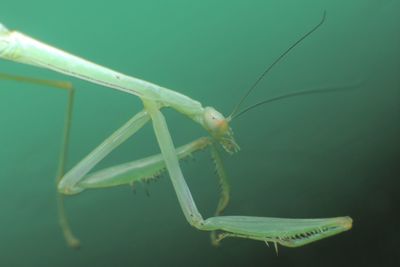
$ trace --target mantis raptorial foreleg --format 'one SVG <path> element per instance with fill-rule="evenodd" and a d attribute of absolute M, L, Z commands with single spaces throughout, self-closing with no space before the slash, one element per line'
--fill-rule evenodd
<path fill-rule="evenodd" d="M 230 187 L 227 179 L 227 175 L 224 167 L 222 161 L 220 154 L 217 148 L 214 144 L 212 144 L 211 149 L 211 155 L 213 159 L 215 166 L 216 170 L 215 170 L 217 175 L 219 179 L 220 193 L 220 197 L 218 205 L 215 214 L 215 216 L 219 216 L 224 210 L 228 204 L 229 200 L 230 191 Z M 216 231 L 212 231 L 210 236 L 211 238 L 211 242 L 214 246 L 218 246 L 219 245 L 219 241 L 216 235 Z"/>
<path fill-rule="evenodd" d="M 342 217 L 318 219 L 293 219 L 241 216 L 222 216 L 212 217 L 204 220 L 198 210 L 183 176 L 169 131 L 163 115 L 159 110 L 156 104 L 151 102 L 147 101 L 144 106 L 148 111 L 152 119 L 154 131 L 168 170 L 171 179 L 181 207 L 186 218 L 191 225 L 201 230 L 211 231 L 220 230 L 225 232 L 216 242 L 227 236 L 241 237 L 268 242 L 278 243 L 285 246 L 294 247 L 303 245 L 341 232 L 350 228 L 353 220 L 348 217 Z"/>
<path fill-rule="evenodd" d="M 211 155 L 216 169 L 215 169 L 218 179 L 219 177 L 220 198 L 215 214 L 217 216 L 221 214 L 224 210 L 228 204 L 229 200 L 230 188 L 228 181 L 226 172 L 222 162 L 222 159 L 218 150 L 214 143 L 212 143 L 211 148 Z"/>
<path fill-rule="evenodd" d="M 165 119 L 156 103 L 149 101 L 144 101 L 145 108 L 149 113 L 151 117 L 155 134 L 162 154 L 179 202 L 187 221 L 194 227 L 199 228 L 204 221 L 196 206 L 182 173 L 175 150 Z"/>

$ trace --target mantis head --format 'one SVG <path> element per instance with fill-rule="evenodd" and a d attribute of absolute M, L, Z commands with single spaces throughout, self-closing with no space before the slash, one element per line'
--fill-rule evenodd
<path fill-rule="evenodd" d="M 212 135 L 212 137 L 216 139 L 228 153 L 232 154 L 238 151 L 240 147 L 236 143 L 233 137 L 233 132 L 229 126 L 229 119 L 225 118 L 220 112 L 211 107 L 207 107 L 204 109 L 203 120 L 203 125 L 206 130 Z"/>

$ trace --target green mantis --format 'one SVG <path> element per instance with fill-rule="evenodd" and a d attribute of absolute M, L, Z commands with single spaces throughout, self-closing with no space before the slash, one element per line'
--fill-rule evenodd
<path fill-rule="evenodd" d="M 42 80 L 2 74 L 0 78 L 37 83 L 68 91 L 68 102 L 63 141 L 57 178 L 58 200 L 60 224 L 68 245 L 72 247 L 79 247 L 79 240 L 72 234 L 64 211 L 63 196 L 79 194 L 88 189 L 127 185 L 154 178 L 166 170 L 171 180 L 185 218 L 192 226 L 200 230 L 212 232 L 212 240 L 215 245 L 224 237 L 240 237 L 274 243 L 276 249 L 278 244 L 290 247 L 301 246 L 350 229 L 353 221 L 350 217 L 340 217 L 317 219 L 294 219 L 242 216 L 220 216 L 229 201 L 229 189 L 226 172 L 223 166 L 219 146 L 231 155 L 240 150 L 234 138 L 233 132 L 229 124 L 235 116 L 242 114 L 239 110 L 242 101 L 236 107 L 230 116 L 225 117 L 213 107 L 204 107 L 201 103 L 175 91 L 114 71 L 40 42 L 19 32 L 9 30 L 0 23 L 0 58 L 48 69 L 137 96 L 142 100 L 143 110 L 135 115 L 71 169 L 67 172 L 63 171 L 67 155 L 68 139 L 73 103 L 73 88 L 70 83 Z M 204 219 L 198 210 L 180 168 L 179 161 L 198 151 L 206 148 L 210 149 L 222 190 L 221 197 L 214 217 Z M 151 121 L 161 154 L 114 166 L 91 173 L 92 168 L 113 150 L 134 134 Z M 164 108 L 171 108 L 183 114 L 206 130 L 210 136 L 198 139 L 181 147 L 175 148 L 165 119 L 161 111 Z M 242 100 L 251 92 L 263 76 L 292 48 L 322 24 L 322 22 L 292 46 L 267 69 L 260 78 L 250 89 Z M 216 236 L 216 231 L 221 233 Z"/>

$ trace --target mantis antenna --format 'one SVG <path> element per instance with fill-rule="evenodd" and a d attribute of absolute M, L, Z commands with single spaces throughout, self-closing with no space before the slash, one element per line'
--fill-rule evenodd
<path fill-rule="evenodd" d="M 246 108 L 241 111 L 236 113 L 233 117 L 229 118 L 232 120 L 242 115 L 248 111 L 252 110 L 254 108 L 261 106 L 261 105 L 269 103 L 286 98 L 302 95 L 318 93 L 327 93 L 341 91 L 347 90 L 356 87 L 360 85 L 360 82 L 356 82 L 358 83 L 343 86 L 326 88 L 325 89 L 321 88 L 303 90 L 289 93 L 280 95 L 261 101 Z"/>
<path fill-rule="evenodd" d="M 305 39 L 318 29 L 325 21 L 326 17 L 326 11 L 324 10 L 322 18 L 320 22 L 304 35 L 294 43 L 285 51 L 271 64 L 269 66 L 259 77 L 253 84 L 245 93 L 239 102 L 234 108 L 232 112 L 228 117 L 228 121 L 232 120 L 233 117 L 237 117 L 236 115 L 239 109 L 245 100 L 255 88 L 259 83 L 272 69 L 275 65 L 279 62 L 293 49 Z M 261 103 L 256 104 L 256 106 L 262 105 L 261 104 Z M 243 113 L 242 111 L 241 114 Z"/>

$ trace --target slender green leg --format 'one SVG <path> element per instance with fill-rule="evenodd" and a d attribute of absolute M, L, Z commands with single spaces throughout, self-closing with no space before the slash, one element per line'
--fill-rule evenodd
<path fill-rule="evenodd" d="M 62 144 L 59 159 L 59 164 L 56 179 L 57 185 L 64 173 L 65 163 L 67 158 L 68 148 L 68 143 L 72 116 L 74 93 L 74 88 L 70 82 L 58 81 L 47 80 L 28 77 L 0 73 L 0 79 L 11 80 L 33 84 L 47 86 L 54 89 L 60 89 L 68 91 L 68 96 L 66 112 L 64 123 L 64 130 Z M 59 223 L 63 232 L 65 240 L 70 247 L 75 248 L 79 248 L 80 244 L 79 240 L 73 234 L 69 225 L 65 212 L 63 195 L 57 192 L 57 205 L 58 209 Z"/>
<path fill-rule="evenodd" d="M 105 188 L 122 185 L 131 185 L 140 181 L 146 181 L 154 179 L 165 171 L 165 163 L 161 154 L 158 154 L 130 162 L 117 165 L 103 169 L 87 175 L 79 182 L 77 186 L 84 189 Z M 181 160 L 191 156 L 195 152 L 204 149 L 211 144 L 210 138 L 202 137 L 192 142 L 178 148 L 177 148 L 176 153 L 180 161 Z"/>
<path fill-rule="evenodd" d="M 72 86 L 71 82 L 40 79 L 29 77 L 14 75 L 4 73 L 0 73 L 0 79 L 6 80 L 10 80 L 14 81 L 27 83 L 40 85 L 49 87 L 55 89 L 68 90 L 68 91 L 72 90 Z"/>
<path fill-rule="evenodd" d="M 68 194 L 78 193 L 83 190 L 75 185 L 96 165 L 96 164 L 114 149 L 141 128 L 149 119 L 149 117 L 145 111 L 141 111 L 115 132 L 80 162 L 64 176 L 65 162 L 67 155 L 69 132 L 72 114 L 73 96 L 73 90 L 69 91 L 68 105 L 65 123 L 62 149 L 60 155 L 59 167 L 57 176 L 58 196 L 59 221 L 66 241 L 69 246 L 73 248 L 80 248 L 80 241 L 74 236 L 69 226 L 68 220 L 65 211 L 63 194 L 70 193 Z"/>
<path fill-rule="evenodd" d="M 241 216 L 222 216 L 212 217 L 204 220 L 198 210 L 182 174 L 174 147 L 167 125 L 163 116 L 154 102 L 147 101 L 144 106 L 152 118 L 154 130 L 172 182 L 178 198 L 181 207 L 186 218 L 191 225 L 201 230 L 211 231 L 218 230 L 225 232 L 218 240 L 228 236 L 246 238 L 274 243 L 276 247 L 278 243 L 285 246 L 292 247 L 301 246 L 350 229 L 352 225 L 352 219 L 348 217 L 327 218 L 319 219 L 293 219 Z"/>
<path fill-rule="evenodd" d="M 58 184 L 58 192 L 68 195 L 76 194 L 81 192 L 85 189 L 79 186 L 79 184 L 85 177 L 88 172 L 100 161 L 106 156 L 114 149 L 143 127 L 145 123 L 149 121 L 150 117 L 145 110 L 139 112 L 120 128 L 111 135 L 76 165 L 68 172 L 63 176 L 61 180 Z"/>
<path fill-rule="evenodd" d="M 153 124 L 154 131 L 169 174 L 174 188 L 176 192 L 178 200 L 183 211 L 184 215 L 189 223 L 196 228 L 200 228 L 204 221 L 196 206 L 179 166 L 178 158 L 164 117 L 161 112 L 160 112 L 156 103 L 149 101 L 144 101 L 145 108 L 150 114 Z"/>
<path fill-rule="evenodd" d="M 224 167 L 223 166 L 222 159 L 218 150 L 215 144 L 213 143 L 211 147 L 211 155 L 214 162 L 218 179 L 220 190 L 220 198 L 215 214 L 217 216 L 221 214 L 224 210 L 228 204 L 229 200 L 230 191 L 230 187 L 228 181 L 226 172 Z"/>
<path fill-rule="evenodd" d="M 58 184 L 65 172 L 65 163 L 67 159 L 68 153 L 68 147 L 71 123 L 72 119 L 72 115 L 74 95 L 74 90 L 72 85 L 66 89 L 68 89 L 68 97 L 67 108 L 65 116 L 64 125 L 64 130 L 61 149 L 60 151 L 58 171 L 57 172 L 56 184 Z M 75 236 L 72 231 L 66 215 L 64 201 L 64 196 L 57 191 L 57 203 L 58 209 L 59 223 L 63 232 L 64 237 L 69 247 L 76 249 L 80 248 L 80 241 Z"/>
<path fill-rule="evenodd" d="M 220 197 L 219 202 L 217 208 L 215 212 L 215 216 L 220 216 L 228 204 L 229 203 L 230 187 L 228 182 L 227 175 L 225 169 L 223 165 L 222 159 L 219 152 L 217 147 L 216 146 L 214 142 L 211 146 L 211 154 L 214 164 L 215 164 L 216 172 L 218 179 L 220 191 Z M 219 246 L 219 241 L 216 235 L 216 231 L 212 231 L 210 235 L 211 239 L 211 243 L 215 246 Z"/>

